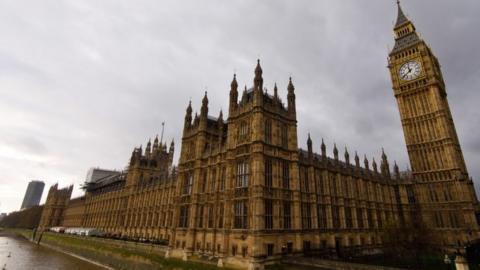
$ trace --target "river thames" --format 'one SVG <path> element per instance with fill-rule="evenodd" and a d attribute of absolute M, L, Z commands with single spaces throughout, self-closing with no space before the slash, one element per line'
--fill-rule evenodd
<path fill-rule="evenodd" d="M 65 270 L 105 270 L 106 268 L 99 266 L 60 252 L 55 251 L 51 249 L 37 245 L 19 237 L 7 235 L 0 235 L 0 269 L 13 270 Z"/>

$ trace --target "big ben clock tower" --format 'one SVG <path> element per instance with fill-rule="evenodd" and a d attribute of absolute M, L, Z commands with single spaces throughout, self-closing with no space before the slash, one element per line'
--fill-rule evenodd
<path fill-rule="evenodd" d="M 464 246 L 467 242 L 480 237 L 478 222 L 474 213 L 478 210 L 478 202 L 472 182 L 468 174 L 448 102 L 445 84 L 438 60 L 426 43 L 418 36 L 415 26 L 404 14 L 398 1 L 398 17 L 394 28 L 395 38 L 395 44 L 389 55 L 389 66 L 394 93 L 398 106 L 414 180 L 414 188 L 417 206 L 417 210 L 428 227 L 433 228 L 436 233 L 435 243 L 441 246 L 455 248 L 459 246 Z"/>

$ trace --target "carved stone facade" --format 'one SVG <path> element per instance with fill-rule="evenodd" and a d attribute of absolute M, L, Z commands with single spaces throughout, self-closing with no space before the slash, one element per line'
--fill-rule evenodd
<path fill-rule="evenodd" d="M 325 143 L 320 144 L 321 154 L 314 153 L 310 135 L 307 141 L 308 150 L 298 149 L 295 92 L 291 78 L 288 83 L 286 105 L 282 102 L 275 84 L 272 96 L 264 89 L 261 65 L 257 63 L 252 89 L 244 89 L 242 96 L 238 101 L 238 85 L 235 75 L 231 84 L 229 116 L 225 122 L 221 111 L 217 118 L 208 115 L 208 96 L 203 97 L 200 115 L 192 116 L 191 104 L 187 106 L 178 172 L 175 212 L 177 225 L 174 229 L 174 237 L 171 242 L 172 256 L 187 257 L 193 254 L 219 257 L 225 263 L 255 267 L 289 254 L 337 250 L 370 249 L 382 246 L 382 233 L 387 224 L 398 223 L 410 218 L 410 205 L 413 201 L 412 178 L 400 177 L 398 166 L 394 165 L 394 175 L 391 176 L 387 156 L 382 153 L 380 171 L 374 159 L 370 170 L 368 159 L 364 159 L 365 168 L 360 167 L 360 159 L 356 153 L 352 164 L 346 148 L 344 154 L 344 161 L 340 161 L 337 146 L 333 147 L 333 158 L 327 157 Z"/>
<path fill-rule="evenodd" d="M 84 225 L 85 213 L 85 196 L 81 196 L 81 197 L 70 199 L 67 205 L 63 214 L 63 218 L 61 224 L 62 226 L 69 227 L 83 227 Z"/>
<path fill-rule="evenodd" d="M 259 61 L 254 72 L 253 87 L 244 89 L 240 96 L 236 75 L 231 82 L 228 116 L 225 120 L 221 111 L 217 118 L 209 115 L 207 92 L 203 98 L 199 114 L 193 114 L 191 102 L 186 109 L 178 170 L 172 165 L 174 146 L 172 141 L 169 151 L 158 138 L 143 151 L 141 147 L 134 149 L 126 172 L 85 183 L 85 198 L 67 206 L 63 224 L 97 228 L 112 236 L 161 240 L 168 241 L 170 249 L 168 255 L 187 259 L 192 255 L 210 256 L 218 258 L 220 264 L 227 263 L 255 268 L 290 254 L 371 250 L 385 245 L 382 233 L 390 224 L 402 224 L 419 216 L 441 237 L 441 243 L 433 243 L 445 248 L 461 247 L 470 240 L 480 238 L 478 223 L 474 216 L 480 212 L 472 181 L 468 176 L 446 97 L 445 88 L 437 60 L 427 45 L 416 35 L 414 25 L 404 16 L 400 6 L 396 28 L 396 44 L 389 57 L 394 93 L 397 99 L 413 172 L 400 172 L 396 163 L 391 173 L 388 158 L 382 149 L 379 168 L 376 162 L 363 159 L 363 167 L 356 151 L 351 160 L 349 151 L 344 149 L 342 161 L 335 144 L 332 157 L 327 156 L 327 148 L 322 140 L 319 154 L 315 153 L 310 135 L 307 140 L 307 150 L 298 149 L 296 101 L 295 90 L 291 77 L 288 82 L 286 102 L 279 97 L 276 83 L 273 89 L 273 94 L 269 94 L 263 84 L 262 69 Z M 45 209 L 43 227 L 55 226 L 61 213 L 55 211 L 54 197 L 49 195 Z M 84 218 L 78 218 L 82 208 L 84 202 Z"/>

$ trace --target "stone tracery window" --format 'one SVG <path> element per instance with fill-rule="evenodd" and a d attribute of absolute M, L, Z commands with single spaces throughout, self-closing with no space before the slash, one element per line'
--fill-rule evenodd
<path fill-rule="evenodd" d="M 266 158 L 265 161 L 265 170 L 264 174 L 265 182 L 265 187 L 270 188 L 274 187 L 273 186 L 273 180 L 272 169 L 273 171 L 272 165 L 272 161 L 270 158 Z"/>
<path fill-rule="evenodd" d="M 249 183 L 249 165 L 248 161 L 245 160 L 238 163 L 237 164 L 237 171 L 235 187 L 238 188 L 244 188 L 248 187 Z"/>
<path fill-rule="evenodd" d="M 283 228 L 286 229 L 290 229 L 291 227 L 291 205 L 289 201 L 283 203 Z"/>
<path fill-rule="evenodd" d="M 234 221 L 234 228 L 237 229 L 247 229 L 248 227 L 248 210 L 247 201 L 245 200 L 236 200 L 234 204 L 234 216 L 235 214 Z"/>
<path fill-rule="evenodd" d="M 185 178 L 184 181 L 182 193 L 184 195 L 191 195 L 192 191 L 193 179 L 193 175 L 192 173 L 188 173 Z"/>
<path fill-rule="evenodd" d="M 242 121 L 239 126 L 238 133 L 238 143 L 240 143 L 248 141 L 250 133 L 250 127 L 248 122 L 246 121 Z"/>
<path fill-rule="evenodd" d="M 265 122 L 265 142 L 269 144 L 272 142 L 272 121 L 271 119 L 267 119 Z"/>
<path fill-rule="evenodd" d="M 289 189 L 290 187 L 290 177 L 289 162 L 287 161 L 283 161 L 282 164 L 282 187 L 285 189 Z"/>
<path fill-rule="evenodd" d="M 185 205 L 180 207 L 179 223 L 179 227 L 181 228 L 185 228 L 188 227 L 189 210 L 189 206 L 187 205 Z"/>
<path fill-rule="evenodd" d="M 271 199 L 266 199 L 264 200 L 265 206 L 264 204 L 265 210 L 265 217 L 264 215 L 265 221 L 265 229 L 273 229 L 273 203 Z"/>

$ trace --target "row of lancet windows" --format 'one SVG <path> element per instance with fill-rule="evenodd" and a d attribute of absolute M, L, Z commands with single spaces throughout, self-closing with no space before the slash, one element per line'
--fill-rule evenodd
<path fill-rule="evenodd" d="M 409 56 L 418 52 L 420 51 L 416 48 L 411 48 L 413 49 L 410 49 L 406 51 L 402 52 L 402 53 L 395 56 L 395 59 L 401 59 L 401 58 Z"/>
<path fill-rule="evenodd" d="M 458 213 L 454 211 L 446 211 L 444 212 L 434 212 L 434 221 L 437 228 L 459 228 L 463 226 L 460 222 L 459 213 Z"/>
<path fill-rule="evenodd" d="M 410 29 L 409 28 L 405 28 L 400 31 L 398 31 L 399 35 L 399 36 L 403 36 L 409 33 L 410 31 Z"/>
<path fill-rule="evenodd" d="M 273 171 L 274 165 L 277 161 L 270 158 L 266 158 L 264 163 L 265 165 L 264 169 L 265 187 L 268 188 L 272 188 L 275 186 L 273 180 Z M 278 160 L 278 163 L 280 165 L 281 173 L 281 188 L 286 189 L 290 189 L 290 176 L 289 161 L 283 160 Z"/>
<path fill-rule="evenodd" d="M 381 228 L 385 225 L 385 220 L 389 220 L 393 218 L 393 211 L 385 211 L 383 216 L 381 210 L 368 209 L 348 207 L 344 207 L 343 211 L 345 223 L 344 228 L 354 228 L 354 214 L 356 215 L 357 223 L 357 228 Z M 327 211 L 330 207 L 331 212 L 333 228 L 342 228 L 341 217 L 342 209 L 337 205 L 330 206 L 318 204 L 317 207 L 317 228 L 324 229 L 328 227 L 327 222 Z M 312 208 L 314 204 L 308 203 L 301 203 L 301 224 L 303 229 L 313 229 L 314 227 L 313 223 Z M 287 201 L 281 202 L 282 209 L 280 209 L 280 221 L 279 228 L 286 229 L 291 229 L 291 202 Z M 264 206 L 265 210 L 264 219 L 265 229 L 267 230 L 274 229 L 273 219 L 274 205 L 273 200 L 269 199 L 264 199 Z M 364 220 L 364 212 L 366 215 L 366 220 Z"/>
<path fill-rule="evenodd" d="M 208 191 L 211 192 L 219 191 L 223 191 L 225 188 L 226 168 L 222 167 L 220 170 L 220 175 L 217 180 L 217 169 L 212 169 L 210 173 L 210 177 L 208 177 L 207 170 L 204 170 L 201 179 L 200 191 L 203 193 Z M 191 195 L 193 186 L 193 173 L 187 173 L 184 179 L 182 186 L 182 195 Z M 248 186 L 248 171 L 245 174 L 239 175 Z M 243 166 L 241 170 L 248 170 L 248 165 L 247 163 L 247 167 Z"/>
<path fill-rule="evenodd" d="M 423 115 L 431 113 L 433 110 L 428 98 L 428 93 L 426 88 L 422 88 L 422 90 L 425 90 L 419 93 L 415 93 L 410 95 L 406 95 L 403 100 L 404 100 L 403 104 L 401 104 L 405 106 L 402 106 L 405 111 L 405 116 L 409 118 Z"/>
<path fill-rule="evenodd" d="M 198 228 L 223 228 L 224 220 L 224 203 L 220 203 L 217 205 L 210 204 L 198 206 L 197 211 L 197 218 L 194 225 Z M 190 207 L 187 205 L 182 205 L 180 208 L 178 227 L 185 228 L 189 226 L 189 221 Z M 206 220 L 204 218 L 206 214 Z"/>
<path fill-rule="evenodd" d="M 279 125 L 278 123 L 278 128 L 280 137 L 280 141 L 279 142 L 281 147 L 288 148 L 288 127 L 286 124 L 280 123 Z M 268 144 L 272 144 L 273 142 L 273 123 L 271 119 L 267 119 L 266 121 L 265 119 L 265 128 L 264 126 L 265 135 L 264 133 L 265 138 L 265 142 Z"/>

